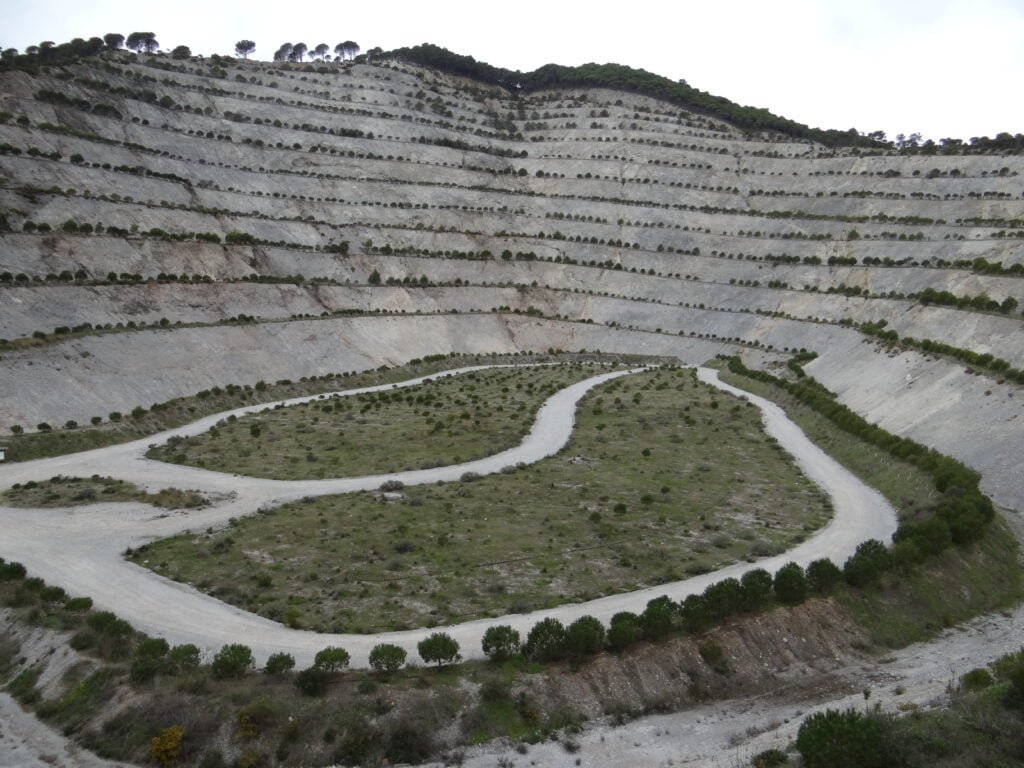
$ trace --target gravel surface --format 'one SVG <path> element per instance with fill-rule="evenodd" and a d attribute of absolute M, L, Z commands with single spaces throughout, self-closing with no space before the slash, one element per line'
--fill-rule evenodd
<path fill-rule="evenodd" d="M 81 748 L 40 721 L 32 714 L 24 710 L 10 695 L 0 692 L 0 765 L 4 768 L 128 768 L 128 764 L 104 760 Z"/>
<path fill-rule="evenodd" d="M 506 745 L 491 745 L 470 750 L 464 765 L 468 768 L 492 768 L 502 756 L 516 765 L 543 768 L 568 768 L 580 764 L 593 768 L 685 766 L 689 768 L 736 768 L 749 765 L 751 757 L 769 748 L 785 749 L 795 738 L 804 716 L 830 708 L 863 710 L 880 705 L 883 711 L 895 712 L 916 706 L 924 709 L 940 707 L 949 702 L 949 688 L 963 673 L 991 662 L 1002 655 L 1019 650 L 1024 642 L 1024 606 L 1012 613 L 984 616 L 945 632 L 933 641 L 914 644 L 880 659 L 866 658 L 810 685 L 792 689 L 782 688 L 769 694 L 717 702 L 670 714 L 644 717 L 620 727 L 597 722 L 572 739 L 579 749 L 572 754 L 558 741 L 531 746 L 527 755 L 522 757 Z"/>

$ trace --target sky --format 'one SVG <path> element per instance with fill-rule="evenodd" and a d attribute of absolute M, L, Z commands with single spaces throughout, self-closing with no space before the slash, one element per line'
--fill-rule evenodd
<path fill-rule="evenodd" d="M 248 38 L 258 43 L 254 57 L 269 60 L 281 42 L 329 43 L 354 40 L 365 49 L 377 46 L 387 49 L 430 42 L 497 66 L 528 71 L 547 63 L 574 64 L 614 62 L 648 70 L 748 106 L 762 107 L 814 127 L 886 132 L 890 136 L 920 132 L 927 138 L 993 136 L 1000 131 L 1024 132 L 1024 111 L 1019 96 L 1024 77 L 1024 0 L 670 0 L 608 3 L 603 0 L 523 0 L 507 4 L 460 0 L 355 2 L 306 0 L 297 3 L 229 0 L 0 0 L 0 46 L 22 49 L 45 40 L 62 41 L 114 32 L 152 31 L 167 50 L 182 43 L 201 54 L 232 54 L 235 41 Z"/>

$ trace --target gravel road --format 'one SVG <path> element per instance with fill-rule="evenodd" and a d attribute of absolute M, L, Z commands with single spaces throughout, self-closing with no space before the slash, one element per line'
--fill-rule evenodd
<path fill-rule="evenodd" d="M 260 661 L 275 652 L 293 653 L 300 667 L 311 663 L 317 651 L 328 645 L 343 645 L 351 654 L 353 667 L 365 667 L 371 647 L 383 641 L 401 645 L 416 659 L 415 645 L 432 631 L 445 630 L 460 643 L 465 658 L 481 657 L 480 640 L 489 626 L 508 623 L 524 633 L 538 621 L 549 616 L 568 622 L 587 613 L 605 621 L 621 610 L 641 611 L 649 599 L 666 594 L 676 600 L 705 589 L 711 582 L 758 567 L 774 570 L 791 560 L 803 564 L 823 556 L 842 562 L 866 538 L 888 539 L 896 528 L 896 515 L 885 500 L 817 447 L 774 404 L 720 382 L 714 369 L 697 369 L 700 380 L 753 402 L 763 413 L 766 430 L 794 457 L 803 471 L 833 498 L 833 521 L 791 551 L 750 564 L 740 562 L 716 572 L 653 588 L 545 610 L 465 623 L 456 626 L 369 635 L 326 634 L 295 630 L 229 605 L 123 559 L 123 550 L 152 540 L 213 525 L 300 497 L 375 489 L 387 479 L 398 479 L 408 485 L 457 480 L 464 472 L 493 473 L 518 462 L 532 463 L 558 452 L 570 439 L 577 401 L 595 385 L 646 369 L 602 373 L 559 391 L 544 403 L 528 436 L 518 446 L 480 460 L 452 466 L 394 474 L 315 481 L 285 481 L 237 476 L 149 460 L 143 456 L 148 447 L 173 435 L 197 435 L 231 413 L 239 415 L 268 407 L 266 403 L 208 417 L 197 422 L 131 443 L 0 468 L 0 489 L 31 479 L 40 480 L 56 475 L 111 475 L 153 490 L 164 487 L 195 488 L 224 497 L 212 508 L 169 513 L 139 503 L 111 503 L 72 508 L 30 510 L 0 507 L 0 556 L 22 562 L 31 573 L 74 594 L 92 596 L 97 607 L 112 610 L 139 629 L 173 643 L 194 642 L 209 653 L 230 642 L 246 642 Z M 349 390 L 347 394 L 416 385 L 426 376 L 395 385 Z M 450 376 L 487 366 L 450 370 Z M 283 401 L 293 403 L 316 399 L 320 395 Z"/>

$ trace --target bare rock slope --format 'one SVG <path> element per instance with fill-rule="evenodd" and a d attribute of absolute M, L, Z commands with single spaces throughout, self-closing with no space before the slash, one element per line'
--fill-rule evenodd
<path fill-rule="evenodd" d="M 863 323 L 880 323 L 904 337 L 946 344 L 1024 367 L 1024 336 L 1018 303 L 1024 296 L 1024 157 L 998 154 L 928 155 L 829 147 L 779 134 L 742 131 L 714 118 L 631 93 L 581 88 L 516 95 L 395 60 L 338 66 L 230 63 L 107 54 L 78 63 L 0 75 L 0 210 L 6 230 L 0 233 L 0 428 L 87 421 L 218 386 L 370 368 L 432 354 L 564 350 L 643 351 L 697 364 L 717 354 L 739 353 L 769 365 L 802 348 L 820 355 L 808 370 L 866 418 L 960 458 L 984 473 L 986 489 L 1006 507 L 1024 508 L 1024 481 L 1013 459 L 1024 449 L 1024 395 L 994 368 L 972 370 L 953 358 L 885 347 L 858 330 Z"/>

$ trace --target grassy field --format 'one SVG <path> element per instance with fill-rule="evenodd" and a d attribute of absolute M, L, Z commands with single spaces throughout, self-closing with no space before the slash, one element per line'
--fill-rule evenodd
<path fill-rule="evenodd" d="M 618 379 L 595 389 L 581 403 L 573 439 L 560 454 L 531 466 L 501 474 L 449 484 L 405 489 L 398 497 L 366 493 L 311 499 L 238 521 L 226 530 L 174 537 L 135 552 L 136 561 L 243 608 L 294 626 L 337 632 L 366 632 L 407 628 L 543 608 L 668 582 L 734 562 L 782 552 L 822 525 L 831 515 L 826 495 L 800 474 L 788 456 L 762 431 L 759 410 L 697 382 L 692 371 L 665 369 Z"/>
<path fill-rule="evenodd" d="M 0 495 L 0 502 L 9 506 L 34 508 L 47 507 L 60 507 L 116 501 L 139 501 L 170 509 L 194 508 L 202 506 L 207 502 L 198 491 L 182 490 L 174 488 L 165 489 L 155 493 L 148 493 L 133 484 L 111 478 L 95 475 L 90 478 L 82 478 L 58 476 L 45 481 L 30 481 L 23 484 L 16 484 Z"/>
<path fill-rule="evenodd" d="M 149 458 L 244 475 L 296 480 L 384 473 L 454 464 L 480 458 L 517 445 L 528 431 L 542 402 L 561 388 L 611 369 L 603 365 L 574 364 L 570 365 L 491 369 L 442 378 L 414 387 L 350 396 L 337 396 L 300 405 L 277 408 L 226 421 L 206 433 L 152 449 Z"/>

